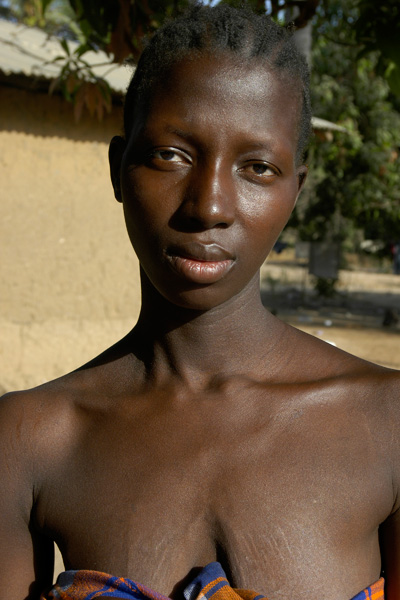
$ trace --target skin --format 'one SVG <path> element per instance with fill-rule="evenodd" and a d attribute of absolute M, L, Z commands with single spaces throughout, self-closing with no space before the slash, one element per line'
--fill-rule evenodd
<path fill-rule="evenodd" d="M 154 92 L 147 120 L 137 122 L 129 141 L 114 137 L 109 151 L 115 197 L 122 202 L 129 236 L 141 262 L 143 305 L 138 324 L 127 337 L 80 370 L 38 388 L 6 396 L 0 405 L 0 515 L 0 585 L 8 600 L 37 599 L 52 577 L 52 539 L 59 544 L 67 569 L 92 569 L 130 578 L 176 599 L 192 574 L 211 561 L 220 560 L 233 586 L 254 589 L 272 599 L 347 600 L 380 577 L 382 552 L 389 600 L 400 597 L 398 489 L 399 481 L 399 373 L 360 360 L 284 324 L 262 308 L 259 291 L 259 268 L 286 222 L 299 194 L 306 170 L 295 163 L 299 107 L 295 89 L 258 63 L 239 65 L 230 55 L 204 56 L 177 64 Z"/>

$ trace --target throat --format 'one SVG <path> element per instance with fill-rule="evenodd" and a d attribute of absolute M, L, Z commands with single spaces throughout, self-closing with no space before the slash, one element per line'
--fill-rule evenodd
<path fill-rule="evenodd" d="M 169 327 L 166 322 L 157 328 L 146 319 L 141 318 L 131 334 L 133 347 L 139 348 L 149 377 L 152 381 L 170 379 L 181 382 L 199 389 L 214 389 L 222 382 L 241 376 L 259 381 L 265 377 L 266 364 L 270 367 L 280 338 L 278 320 L 263 309 L 261 314 L 249 324 L 243 320 L 219 315 L 201 315 L 176 327 Z"/>

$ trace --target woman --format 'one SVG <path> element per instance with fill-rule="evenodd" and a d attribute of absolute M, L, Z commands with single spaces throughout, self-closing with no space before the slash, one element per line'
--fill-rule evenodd
<path fill-rule="evenodd" d="M 51 583 L 51 546 L 54 539 L 61 549 L 67 571 L 46 598 L 153 597 L 166 596 L 190 600 L 209 593 L 217 579 L 225 593 L 232 594 L 216 561 L 221 564 L 232 587 L 256 589 L 272 599 L 345 600 L 352 598 L 384 598 L 378 528 L 383 522 L 381 543 L 387 558 L 387 599 L 394 600 L 400 594 L 396 548 L 399 469 L 398 422 L 399 374 L 363 361 L 281 323 L 260 304 L 259 269 L 287 221 L 308 173 L 302 159 L 310 128 L 307 69 L 288 34 L 266 18 L 224 7 L 197 7 L 159 31 L 144 52 L 129 89 L 125 106 L 125 136 L 113 138 L 110 148 L 111 175 L 116 198 L 123 204 L 128 233 L 141 264 L 142 308 L 137 325 L 127 337 L 80 370 L 34 390 L 7 397 L 2 404 L 1 429 L 5 457 L 0 469 L 5 482 L 0 506 L 3 519 L 0 542 L 1 578 L 9 584 L 8 600 L 35 598 Z"/>

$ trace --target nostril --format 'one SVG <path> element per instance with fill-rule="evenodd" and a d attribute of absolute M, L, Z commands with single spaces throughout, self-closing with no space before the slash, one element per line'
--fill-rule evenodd
<path fill-rule="evenodd" d="M 174 224 L 179 224 L 181 228 L 185 228 L 186 230 L 199 231 L 216 228 L 225 229 L 231 225 L 233 221 L 227 218 L 225 219 L 221 214 L 209 213 L 205 211 L 199 211 L 197 208 L 188 210 L 184 209 L 178 210 L 172 218 Z"/>
<path fill-rule="evenodd" d="M 171 218 L 169 222 L 169 226 L 174 229 L 179 231 L 191 233 L 197 233 L 205 230 L 214 228 L 221 229 L 227 229 L 231 224 L 224 222 L 211 222 L 192 216 L 189 217 L 177 211 Z"/>
<path fill-rule="evenodd" d="M 230 168 L 223 168 L 214 161 L 192 170 L 190 178 L 187 182 L 187 186 L 182 195 L 180 204 L 173 217 L 173 226 L 186 230 L 199 231 L 214 228 L 228 228 L 235 220 L 235 190 Z"/>

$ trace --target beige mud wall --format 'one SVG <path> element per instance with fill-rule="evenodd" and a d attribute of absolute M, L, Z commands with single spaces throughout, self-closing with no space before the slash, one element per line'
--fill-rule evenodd
<path fill-rule="evenodd" d="M 0 92 L 0 392 L 30 387 L 56 377 L 81 365 L 115 342 L 131 329 L 137 317 L 140 303 L 138 264 L 126 234 L 121 205 L 114 200 L 110 183 L 107 158 L 108 142 L 121 129 L 121 109 L 117 108 L 101 122 L 85 116 L 79 124 L 74 123 L 71 106 L 60 98 L 1 86 Z"/>

